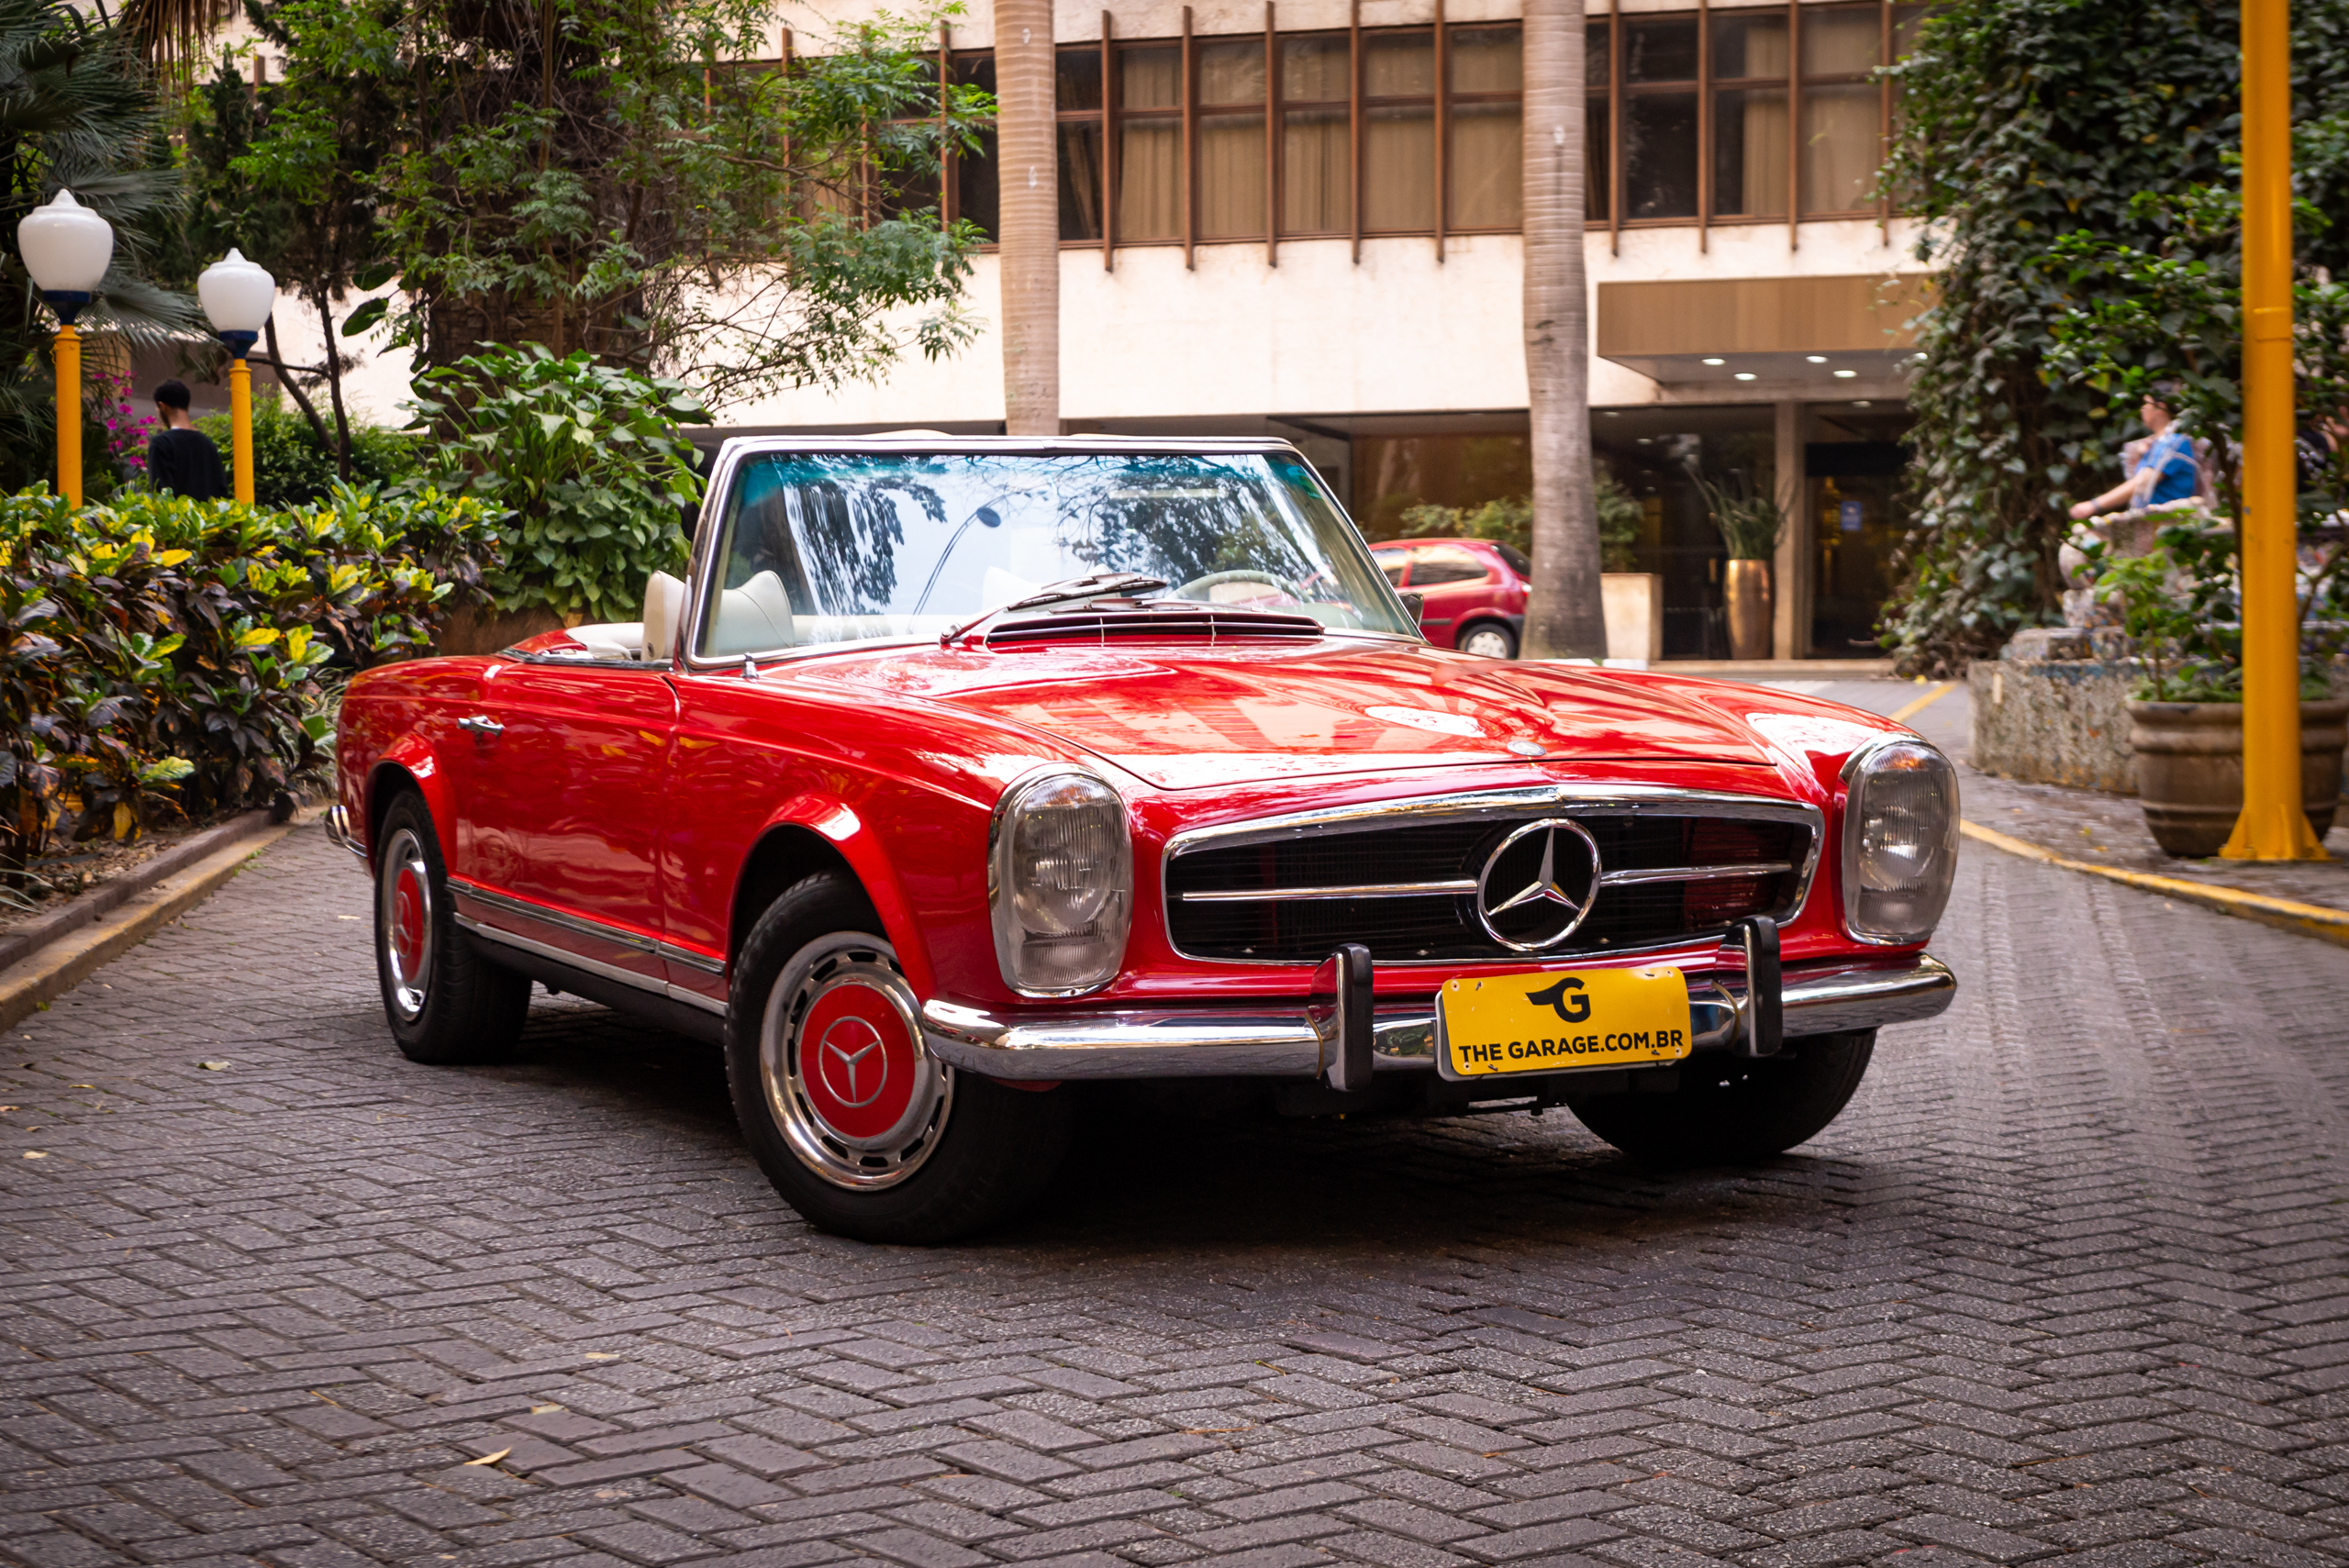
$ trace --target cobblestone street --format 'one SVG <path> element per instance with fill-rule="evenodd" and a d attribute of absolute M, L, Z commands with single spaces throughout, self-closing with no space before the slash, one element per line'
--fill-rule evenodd
<path fill-rule="evenodd" d="M 716 1052 L 542 997 L 520 1062 L 463 1072 L 407 1065 L 387 1040 L 367 953 L 366 884 L 314 828 L 290 837 L 196 912 L 7 1036 L 0 1087 L 0 1557 L 36 1568 L 120 1563 L 795 1564 L 1363 1564 L 1971 1562 L 2311 1563 L 2349 1560 L 2348 951 L 1969 847 L 1940 940 L 1964 987 L 1943 1019 L 1887 1031 L 1853 1108 L 1812 1145 L 1757 1170 L 1663 1178 L 1633 1169 L 1562 1114 L 1419 1124 L 1241 1121 L 1105 1098 L 1047 1205 L 1009 1234 L 941 1251 L 866 1248 L 814 1233 L 775 1198 L 738 1145 Z"/>

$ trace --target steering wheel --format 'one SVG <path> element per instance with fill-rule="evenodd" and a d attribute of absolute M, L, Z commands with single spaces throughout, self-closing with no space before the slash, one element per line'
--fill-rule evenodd
<path fill-rule="evenodd" d="M 1307 591 L 1301 584 L 1274 573 L 1255 569 L 1235 569 L 1203 575 L 1182 584 L 1172 591 L 1172 596 L 1187 599 L 1206 597 L 1204 591 L 1224 584 L 1246 582 L 1264 584 L 1285 593 L 1300 604 L 1308 600 Z"/>

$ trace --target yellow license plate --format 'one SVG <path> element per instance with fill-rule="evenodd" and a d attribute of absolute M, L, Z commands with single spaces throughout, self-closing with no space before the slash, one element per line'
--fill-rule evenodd
<path fill-rule="evenodd" d="M 1439 995 L 1439 1062 L 1444 1077 L 1460 1078 L 1635 1065 L 1682 1060 L 1691 1051 L 1691 1016 L 1685 976 L 1673 967 L 1524 974 L 1447 982 Z"/>

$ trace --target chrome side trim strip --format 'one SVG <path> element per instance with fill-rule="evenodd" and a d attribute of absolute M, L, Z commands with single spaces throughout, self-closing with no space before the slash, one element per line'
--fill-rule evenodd
<path fill-rule="evenodd" d="M 577 914 L 543 906 L 485 887 L 471 880 L 452 875 L 449 878 L 452 889 L 463 897 L 475 900 L 492 910 L 538 921 L 652 957 L 680 963 L 706 973 L 724 973 L 725 962 L 699 951 Z"/>
<path fill-rule="evenodd" d="M 471 935 L 494 944 L 503 945 L 722 1017 L 728 1012 L 727 1005 L 683 987 L 615 965 L 585 957 L 574 951 L 482 924 L 478 919 L 460 912 L 455 916 L 457 925 Z"/>
<path fill-rule="evenodd" d="M 1331 899 L 1356 897 L 1399 897 L 1449 895 L 1475 893 L 1477 884 L 1474 878 L 1418 884 L 1385 884 L 1259 890 L 1215 890 L 1186 892 L 1180 896 L 1183 903 L 1215 903 Z"/>
<path fill-rule="evenodd" d="M 1326 1046 L 1304 1002 L 1269 1002 L 1249 1008 L 1031 1009 L 1013 1018 L 934 997 L 922 1008 L 925 1039 L 941 1060 L 992 1077 L 1019 1081 L 1208 1076 L 1312 1077 L 1320 1071 Z M 1783 992 L 1786 1036 L 1801 1037 L 1932 1018 L 1950 1006 L 1956 982 L 1947 967 L 1927 954 L 1895 962 L 1843 962 L 1787 972 Z M 1434 1016 L 1430 1003 L 1404 1003 L 1378 1007 L 1374 1019 L 1374 1070 L 1431 1072 L 1434 1067 Z M 1742 1027 L 1743 975 L 1692 976 L 1690 991 L 1696 1046 L 1704 1051 L 1733 1046 Z"/>

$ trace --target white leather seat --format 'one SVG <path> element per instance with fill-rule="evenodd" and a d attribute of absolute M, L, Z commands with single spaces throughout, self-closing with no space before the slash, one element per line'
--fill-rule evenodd
<path fill-rule="evenodd" d="M 655 572 L 648 579 L 642 624 L 644 657 L 648 662 L 666 663 L 673 658 L 679 619 L 686 590 L 682 581 L 666 573 Z"/>
<path fill-rule="evenodd" d="M 597 658 L 636 660 L 642 656 L 645 636 L 644 626 L 640 623 L 594 623 L 571 628 L 568 635 Z"/>
<path fill-rule="evenodd" d="M 790 647 L 795 641 L 794 616 L 786 592 L 776 572 L 765 569 L 752 575 L 740 588 L 722 589 L 711 623 L 707 654 L 718 656 L 770 651 Z"/>

